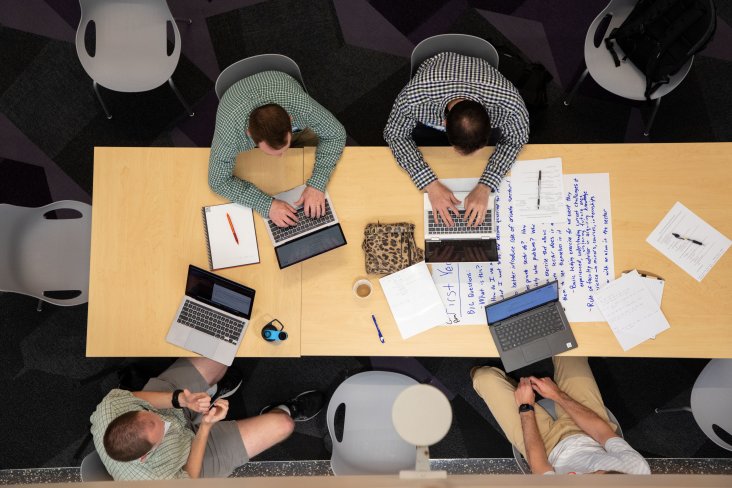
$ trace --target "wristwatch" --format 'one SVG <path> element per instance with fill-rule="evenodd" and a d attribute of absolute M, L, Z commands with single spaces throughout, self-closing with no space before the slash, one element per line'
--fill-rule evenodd
<path fill-rule="evenodd" d="M 182 408 L 179 403 L 179 395 L 184 391 L 179 389 L 173 392 L 172 397 L 171 403 L 174 408 L 178 409 Z"/>
<path fill-rule="evenodd" d="M 529 404 L 524 403 L 526 404 L 521 404 L 518 409 L 518 413 L 522 413 L 530 411 L 534 411 L 534 406 Z"/>

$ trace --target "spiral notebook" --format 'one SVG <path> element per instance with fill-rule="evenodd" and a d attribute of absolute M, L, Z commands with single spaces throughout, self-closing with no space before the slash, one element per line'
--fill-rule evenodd
<path fill-rule="evenodd" d="M 256 263 L 260 263 L 252 209 L 232 203 L 202 207 L 204 226 L 208 252 L 210 269 L 214 270 Z"/>

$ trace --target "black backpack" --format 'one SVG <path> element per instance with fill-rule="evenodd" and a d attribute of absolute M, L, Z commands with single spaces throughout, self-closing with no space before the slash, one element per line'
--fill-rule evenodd
<path fill-rule="evenodd" d="M 612 45 L 614 40 L 626 55 L 622 60 L 628 59 L 645 74 L 647 80 L 645 94 L 647 100 L 663 84 L 668 83 L 670 76 L 674 74 L 696 53 L 703 49 L 710 41 L 716 28 L 716 10 L 713 0 L 639 0 L 625 21 L 605 39 L 605 45 L 612 55 L 616 67 L 620 66 L 620 60 Z"/>

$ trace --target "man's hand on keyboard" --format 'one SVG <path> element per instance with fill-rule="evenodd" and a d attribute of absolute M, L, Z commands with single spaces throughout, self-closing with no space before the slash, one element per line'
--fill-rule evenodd
<path fill-rule="evenodd" d="M 482 224 L 485 219 L 485 216 L 491 191 L 489 187 L 483 184 L 479 183 L 468 195 L 465 199 L 464 205 L 466 210 L 465 215 L 465 220 L 468 226 L 472 227 L 476 227 Z"/>
<path fill-rule="evenodd" d="M 450 214 L 450 210 L 457 216 L 459 212 L 456 205 L 461 203 L 448 188 L 437 180 L 435 180 L 424 188 L 427 192 L 435 216 L 435 220 L 439 223 L 440 219 L 449 227 L 454 226 L 454 222 Z"/>
<path fill-rule="evenodd" d="M 298 223 L 297 212 L 294 208 L 287 203 L 283 201 L 275 199 L 272 203 L 269 214 L 269 218 L 279 227 L 286 227 L 295 225 Z"/>
<path fill-rule="evenodd" d="M 319 218 L 325 215 L 325 193 L 307 185 L 299 200 L 294 204 L 298 206 L 302 205 L 306 216 L 312 218 Z"/>

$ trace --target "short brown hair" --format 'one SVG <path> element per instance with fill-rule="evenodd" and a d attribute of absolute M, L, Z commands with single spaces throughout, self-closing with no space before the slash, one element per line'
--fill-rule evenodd
<path fill-rule="evenodd" d="M 132 411 L 121 415 L 114 419 L 108 426 L 105 432 L 103 440 L 104 447 L 107 455 L 114 460 L 125 462 L 131 461 L 141 457 L 153 448 L 153 444 L 142 435 L 144 428 L 152 423 L 152 420 L 140 416 L 141 411 Z"/>
<path fill-rule="evenodd" d="M 267 104 L 256 108 L 250 113 L 248 129 L 250 135 L 254 142 L 258 144 L 263 141 L 268 145 L 274 149 L 279 149 L 283 147 L 287 144 L 288 135 L 292 132 L 291 120 L 289 114 L 280 106 L 276 104 Z"/>
<path fill-rule="evenodd" d="M 487 145 L 488 143 L 491 131 L 490 119 L 485 109 L 480 103 L 470 100 L 463 100 L 452 107 L 448 112 L 446 118 L 446 131 L 449 142 L 453 146 L 461 153 L 467 155 Z"/>

